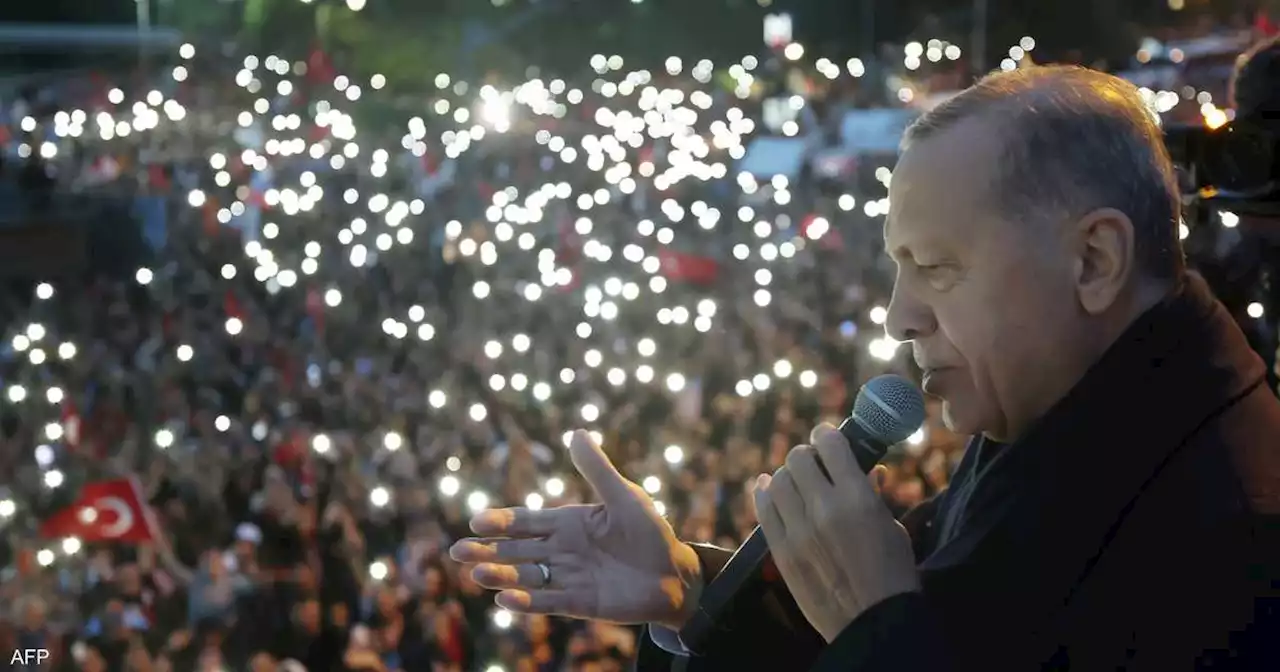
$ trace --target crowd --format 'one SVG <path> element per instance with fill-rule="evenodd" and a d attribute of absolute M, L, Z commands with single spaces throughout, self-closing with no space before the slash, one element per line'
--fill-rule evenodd
<path fill-rule="evenodd" d="M 0 601 L 14 607 L 0 635 L 6 650 L 50 648 L 55 669 L 200 670 L 621 669 L 636 648 L 636 629 L 507 614 L 443 553 L 477 509 L 502 504 L 554 505 L 588 498 L 563 455 L 564 437 L 576 426 L 593 429 L 622 468 L 653 494 L 684 538 L 733 545 L 753 527 L 742 496 L 747 479 L 781 460 L 817 420 L 846 415 L 854 388 L 893 358 L 895 345 L 875 336 L 888 281 L 877 247 L 880 227 L 860 206 L 875 194 L 823 194 L 807 185 L 732 174 L 733 159 L 754 129 L 752 103 L 700 84 L 703 74 L 626 73 L 606 62 L 590 90 L 534 81 L 512 92 L 474 91 L 442 78 L 432 120 L 414 119 L 394 134 L 358 129 L 338 105 L 359 97 L 351 81 L 310 85 L 283 60 L 250 58 L 214 105 L 192 105 L 204 89 L 114 91 L 94 106 L 11 120 L 21 161 L 43 156 L 64 182 L 85 189 L 115 188 L 163 200 L 162 233 L 150 222 L 138 269 L 20 284 L 5 302 L 3 496 L 6 565 Z M 73 501 L 78 487 L 133 477 L 156 519 L 151 541 L 134 544 L 39 538 L 35 519 Z M 896 457 L 887 496 L 903 509 L 943 486 L 957 443 L 940 430 L 916 436 Z"/>
<path fill-rule="evenodd" d="M 312 77 L 317 64 L 249 56 L 222 81 L 193 83 L 194 52 L 185 46 L 168 85 L 112 89 L 98 100 L 9 120 L 17 162 L 41 159 L 70 189 L 127 191 L 150 204 L 135 266 L 16 283 L 3 299 L 0 413 L 0 562 L 0 650 L 49 649 L 49 670 L 612 670 L 625 668 L 637 646 L 636 628 L 515 615 L 500 609 L 445 552 L 475 511 L 498 505 L 552 506 L 590 498 L 562 450 L 572 428 L 591 429 L 621 470 L 652 494 L 682 538 L 734 546 L 754 527 L 744 496 L 750 477 L 776 467 L 816 422 L 844 418 L 860 382 L 904 361 L 881 328 L 892 277 L 880 245 L 879 192 L 735 173 L 746 141 L 762 133 L 759 103 L 712 83 L 710 64 L 667 63 L 667 72 L 630 71 L 602 56 L 579 84 L 534 79 L 508 91 L 438 76 L 421 114 L 398 127 L 356 127 L 358 101 L 382 87 L 338 76 Z M 39 520 L 72 504 L 86 483 L 135 482 L 150 514 L 143 542 L 113 543 L 41 536 Z M 899 513 L 944 487 L 962 446 L 931 411 L 927 426 L 890 454 L 883 495 Z M 739 93 L 767 74 L 751 58 L 732 69 Z M 828 125 L 820 112 L 804 123 Z"/>

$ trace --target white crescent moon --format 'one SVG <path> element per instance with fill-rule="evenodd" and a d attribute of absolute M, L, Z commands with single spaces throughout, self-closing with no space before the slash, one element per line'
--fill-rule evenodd
<path fill-rule="evenodd" d="M 128 531 L 134 524 L 134 515 L 129 505 L 123 500 L 117 497 L 105 497 L 97 500 L 95 508 L 110 510 L 116 513 L 117 517 L 116 522 L 110 525 L 104 525 L 101 529 L 102 536 L 112 538 L 120 537 Z"/>

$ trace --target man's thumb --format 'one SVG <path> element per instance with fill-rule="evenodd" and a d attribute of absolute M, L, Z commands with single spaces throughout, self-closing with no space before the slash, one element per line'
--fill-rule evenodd
<path fill-rule="evenodd" d="M 600 447 L 591 438 L 586 430 L 576 430 L 571 438 L 569 450 L 571 459 L 576 469 L 592 487 L 599 499 L 607 505 L 621 502 L 629 498 L 630 489 L 626 480 L 617 470 Z"/>

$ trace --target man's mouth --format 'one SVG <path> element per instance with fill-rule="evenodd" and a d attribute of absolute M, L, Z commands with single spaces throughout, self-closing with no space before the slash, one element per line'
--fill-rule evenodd
<path fill-rule="evenodd" d="M 942 376 L 949 369 L 945 367 L 929 368 L 924 369 L 922 377 L 922 388 L 926 393 L 935 395 L 939 393 Z"/>

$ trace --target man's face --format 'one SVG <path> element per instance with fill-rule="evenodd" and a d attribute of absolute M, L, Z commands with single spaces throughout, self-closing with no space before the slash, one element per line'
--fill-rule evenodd
<path fill-rule="evenodd" d="M 915 360 L 923 370 L 925 391 L 943 399 L 943 417 L 950 428 L 961 434 L 982 434 L 1008 441 L 1046 408 L 1038 381 L 1054 360 L 1072 346 L 1079 325 L 1073 263 L 1063 238 L 1027 213 L 995 213 L 990 195 L 998 179 L 998 129 L 978 118 L 912 145 L 903 153 L 890 184 L 890 212 L 885 224 L 886 250 L 898 265 L 886 327 L 890 336 L 900 341 L 912 341 Z"/>

